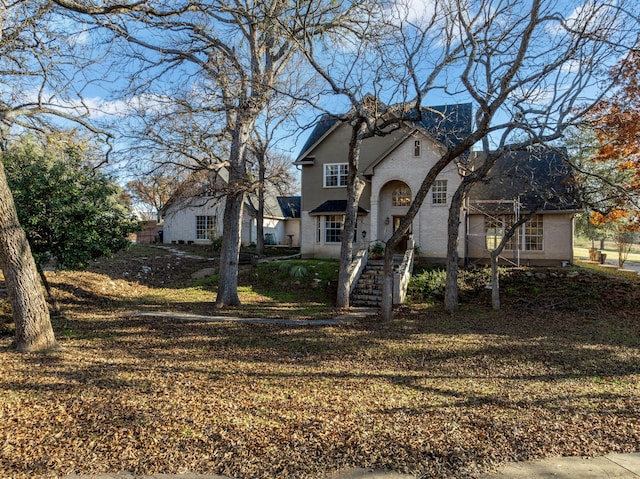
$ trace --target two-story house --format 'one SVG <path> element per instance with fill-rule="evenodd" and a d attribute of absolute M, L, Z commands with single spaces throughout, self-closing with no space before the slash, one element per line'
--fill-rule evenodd
<path fill-rule="evenodd" d="M 431 167 L 440 157 L 444 147 L 469 133 L 471 128 L 471 104 L 458 105 L 430 107 L 424 111 L 420 121 L 403 123 L 401 127 L 384 136 L 376 136 L 363 141 L 360 159 L 361 177 L 367 182 L 359 204 L 356 238 L 359 247 L 378 241 L 384 242 L 392 235 L 407 210 L 413 196 Z M 347 160 L 351 127 L 329 116 L 325 116 L 316 124 L 295 163 L 301 167 L 302 206 L 301 219 L 301 252 L 304 257 L 339 257 L 341 232 L 346 204 Z M 413 221 L 411 233 L 423 257 L 439 259 L 446 257 L 448 207 L 452 196 L 461 181 L 461 175 L 454 162 L 439 174 L 420 212 Z M 463 255 L 463 241 L 459 253 Z"/>
<path fill-rule="evenodd" d="M 397 227 L 425 176 L 440 156 L 447 145 L 453 144 L 471 131 L 471 104 L 428 107 L 419 122 L 407 122 L 387 135 L 366 139 L 362 145 L 359 176 L 367 182 L 359 204 L 355 248 L 365 247 L 376 241 L 385 242 Z M 563 160 L 551 151 L 545 154 L 520 153 L 502 158 L 486 180 L 473 188 L 461 212 L 458 251 L 460 257 L 472 262 L 484 262 L 517 216 L 536 204 L 535 195 L 551 193 L 557 197 L 568 194 L 565 187 L 566 171 L 557 167 Z M 339 257 L 341 233 L 346 205 L 347 159 L 351 127 L 329 116 L 325 116 L 316 124 L 295 163 L 301 168 L 302 203 L 301 208 L 301 252 L 304 257 Z M 573 216 L 579 210 L 573 201 L 545 201 L 539 213 L 520 229 L 503 253 L 504 261 L 530 264 L 561 264 L 573 261 Z M 411 234 L 423 258 L 439 262 L 446 258 L 448 212 L 452 196 L 462 181 L 463 170 L 453 161 L 439 174 L 412 225 Z M 527 181 L 527 175 L 545 176 L 544 181 Z M 530 189 L 531 185 L 546 185 L 547 191 Z M 510 171 L 508 165 L 521 165 Z"/>

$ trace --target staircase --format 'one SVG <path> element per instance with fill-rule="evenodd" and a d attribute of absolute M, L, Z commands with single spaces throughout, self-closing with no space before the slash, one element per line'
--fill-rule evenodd
<path fill-rule="evenodd" d="M 382 287 L 384 260 L 375 260 L 369 259 L 365 268 L 358 280 L 350 298 L 350 304 L 354 306 L 380 307 L 382 300 Z M 401 256 L 394 255 L 394 272 L 398 267 L 404 258 Z"/>

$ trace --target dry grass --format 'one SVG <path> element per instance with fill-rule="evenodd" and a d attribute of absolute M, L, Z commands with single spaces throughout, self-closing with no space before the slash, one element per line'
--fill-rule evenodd
<path fill-rule="evenodd" d="M 581 271 L 577 276 L 508 274 L 503 283 L 505 308 L 497 314 L 487 307 L 487 291 L 480 290 L 466 297 L 461 313 L 453 317 L 430 305 L 401 308 L 394 322 L 384 325 L 374 319 L 331 327 L 297 327 L 269 324 L 191 323 L 129 316 L 136 309 L 208 310 L 204 291 L 161 290 L 92 273 L 58 273 L 52 277 L 67 309 L 65 317 L 54 320 L 63 351 L 21 356 L 9 350 L 10 337 L 0 339 L 0 476 L 10 478 L 54 477 L 66 474 L 129 471 L 136 473 L 212 472 L 239 478 L 317 478 L 350 465 L 420 473 L 427 477 L 470 477 L 503 461 L 558 455 L 592 455 L 640 450 L 640 294 L 636 283 Z"/>

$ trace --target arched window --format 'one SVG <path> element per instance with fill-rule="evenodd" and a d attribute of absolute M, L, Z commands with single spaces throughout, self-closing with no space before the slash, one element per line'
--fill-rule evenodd
<path fill-rule="evenodd" d="M 399 186 L 393 190 L 392 195 L 392 206 L 408 206 L 411 202 L 411 193 L 409 188 L 405 186 Z"/>

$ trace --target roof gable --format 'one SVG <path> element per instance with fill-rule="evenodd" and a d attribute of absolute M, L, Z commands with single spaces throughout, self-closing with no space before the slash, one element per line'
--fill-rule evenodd
<path fill-rule="evenodd" d="M 419 128 L 423 130 L 447 147 L 456 145 L 471 132 L 472 114 L 472 104 L 455 104 L 423 107 L 420 120 L 407 120 L 403 122 L 410 128 Z M 315 125 L 296 160 L 296 164 L 304 164 L 306 156 L 337 127 L 343 123 L 336 115 L 323 114 Z M 389 108 L 390 113 L 393 108 Z"/>

